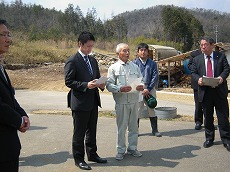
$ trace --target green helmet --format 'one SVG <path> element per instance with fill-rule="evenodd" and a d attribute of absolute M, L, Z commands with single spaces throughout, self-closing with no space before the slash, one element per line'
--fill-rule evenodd
<path fill-rule="evenodd" d="M 148 107 L 153 109 L 154 108 L 157 106 L 157 102 L 156 98 L 149 94 L 150 95 L 145 96 L 144 98 L 146 102 L 146 103 L 148 106 Z"/>

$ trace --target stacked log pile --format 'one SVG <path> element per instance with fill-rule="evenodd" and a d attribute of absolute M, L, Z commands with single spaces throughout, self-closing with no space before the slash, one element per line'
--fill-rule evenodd
<path fill-rule="evenodd" d="M 172 66 L 170 70 L 175 75 L 172 75 L 171 79 L 171 83 L 170 85 L 174 86 L 172 87 L 183 88 L 190 88 L 191 86 L 191 75 L 189 75 L 183 74 L 183 66 L 179 67 L 179 69 L 177 65 L 176 66 Z M 97 53 L 93 53 L 94 56 L 98 62 L 101 72 L 107 73 L 108 67 L 116 62 L 118 58 L 117 57 L 115 54 L 108 54 L 108 55 Z M 167 70 L 166 66 L 161 66 L 160 64 L 158 71 L 159 69 L 159 73 L 162 77 L 163 75 L 167 76 Z"/>

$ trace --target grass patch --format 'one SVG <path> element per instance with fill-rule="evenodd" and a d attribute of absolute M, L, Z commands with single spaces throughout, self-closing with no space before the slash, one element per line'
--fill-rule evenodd
<path fill-rule="evenodd" d="M 5 60 L 7 64 L 42 64 L 46 62 L 58 63 L 62 62 L 61 63 L 65 62 L 68 57 L 76 53 L 78 48 L 78 46 L 77 42 L 69 41 L 59 41 L 58 43 L 54 41 L 50 40 L 44 41 L 33 41 L 23 40 L 16 38 L 15 38 L 8 53 L 4 54 Z M 101 49 L 95 47 L 92 52 L 97 52 L 103 54 L 105 54 L 112 53 L 105 50 L 101 50 Z M 115 47 L 112 51 L 114 53 L 115 51 Z"/>
<path fill-rule="evenodd" d="M 179 114 L 174 118 L 165 119 L 163 120 L 172 121 L 180 121 L 193 122 L 194 121 L 194 117 L 190 115 L 179 115 Z"/>
<path fill-rule="evenodd" d="M 98 115 L 100 116 L 98 117 L 104 117 L 115 118 L 116 116 L 117 115 L 113 112 L 111 111 L 100 111 Z"/>
<path fill-rule="evenodd" d="M 31 114 L 40 114 L 55 115 L 72 115 L 72 114 L 71 110 L 65 110 L 67 111 L 59 110 L 35 110 L 31 112 L 33 113 Z M 115 118 L 115 114 L 111 111 L 99 111 L 98 115 L 100 116 L 98 117 L 106 117 Z"/>
<path fill-rule="evenodd" d="M 55 63 L 60 62 L 64 62 L 67 58 L 68 57 L 73 54 L 76 53 L 76 48 L 60 48 L 47 41 L 40 41 L 32 42 L 22 41 L 18 42 L 16 41 L 11 47 L 9 53 L 5 55 L 5 61 L 9 64 L 19 63 L 26 64 L 41 64 L 45 62 L 51 62 Z"/>
<path fill-rule="evenodd" d="M 188 115 L 179 115 L 179 114 L 174 118 L 164 119 L 160 119 L 160 120 L 175 121 L 181 121 L 190 122 L 194 122 L 194 116 Z M 218 121 L 216 116 L 214 116 L 214 122 L 216 125 Z"/>
<path fill-rule="evenodd" d="M 35 110 L 31 112 L 33 113 L 31 114 L 40 114 L 55 115 L 72 115 L 72 114 L 71 110 L 65 110 L 67 111 L 59 110 Z"/>
<path fill-rule="evenodd" d="M 72 114 L 71 110 L 65 110 L 67 111 L 59 110 L 35 110 L 31 112 L 33 113 L 31 114 L 39 114 L 56 115 L 72 115 Z M 190 122 L 194 122 L 194 116 L 188 115 L 180 115 L 178 114 L 175 118 L 161 119 L 158 120 L 173 121 L 179 121 Z M 101 117 L 115 118 L 116 116 L 115 112 L 111 111 L 99 111 L 98 116 Z M 218 121 L 216 116 L 214 116 L 214 122 L 216 125 Z M 149 119 L 147 118 L 143 118 L 147 120 Z"/>

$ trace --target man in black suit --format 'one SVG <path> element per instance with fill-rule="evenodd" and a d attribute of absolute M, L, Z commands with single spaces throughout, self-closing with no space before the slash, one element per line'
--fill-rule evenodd
<path fill-rule="evenodd" d="M 203 120 L 203 111 L 201 102 L 199 102 L 198 97 L 198 84 L 193 78 L 192 76 L 191 79 L 191 86 L 193 90 L 194 95 L 195 107 L 194 122 L 195 120 L 195 128 L 196 130 L 200 130 L 202 128 Z M 188 62 L 188 67 L 191 71 L 193 60 L 194 58 L 199 55 L 202 54 L 201 50 L 199 49 L 192 51 L 190 55 L 189 64 Z"/>
<path fill-rule="evenodd" d="M 21 146 L 17 131 L 26 132 L 30 126 L 30 122 L 28 117 L 26 113 L 20 106 L 14 96 L 15 93 L 8 76 L 2 64 L 3 58 L 3 54 L 7 52 L 12 41 L 10 33 L 7 27 L 6 21 L 0 19 L 0 77 L 0 135 L 1 139 L 0 144 L 0 172 L 18 172 L 19 164 L 19 158 Z"/>
<path fill-rule="evenodd" d="M 100 74 L 98 65 L 96 59 L 89 55 L 91 52 L 95 42 L 94 36 L 89 32 L 83 32 L 79 35 L 78 42 L 79 48 L 78 52 L 74 55 L 68 58 L 65 64 L 64 70 L 65 74 L 65 83 L 67 87 L 72 88 L 68 94 L 68 106 L 71 108 L 72 112 L 74 126 L 74 130 L 72 144 L 73 158 L 74 156 L 75 163 L 80 169 L 87 170 L 91 170 L 91 167 L 84 161 L 85 147 L 86 149 L 86 153 L 89 161 L 100 163 L 107 163 L 107 160 L 99 157 L 97 153 L 96 136 L 96 132 L 98 116 L 98 106 L 102 107 L 101 106 L 99 92 L 98 87 L 103 91 L 105 87 L 105 83 L 101 84 L 96 83 L 97 79 L 100 78 Z"/>
<path fill-rule="evenodd" d="M 215 128 L 213 123 L 214 121 L 213 112 L 214 114 L 214 106 L 218 120 L 219 131 L 222 142 L 224 146 L 230 152 L 230 138 L 229 115 L 229 107 L 227 98 L 228 94 L 228 90 L 226 78 L 228 77 L 229 73 L 229 65 L 225 55 L 220 52 L 213 51 L 214 47 L 214 39 L 205 37 L 200 40 L 200 47 L 203 54 L 196 56 L 193 60 L 192 69 L 191 71 L 193 79 L 198 83 L 198 99 L 202 104 L 205 120 L 204 119 L 205 133 L 206 140 L 203 145 L 206 149 L 207 148 L 212 146 L 215 138 Z M 204 82 L 202 80 L 202 76 L 214 77 L 219 79 L 218 86 L 214 87 L 204 85 Z"/>

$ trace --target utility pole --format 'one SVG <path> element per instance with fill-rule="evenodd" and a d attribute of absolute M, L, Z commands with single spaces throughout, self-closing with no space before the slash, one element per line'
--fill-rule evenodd
<path fill-rule="evenodd" d="M 218 30 L 218 25 L 215 25 L 215 30 L 216 40 L 216 44 L 217 42 Z"/>

